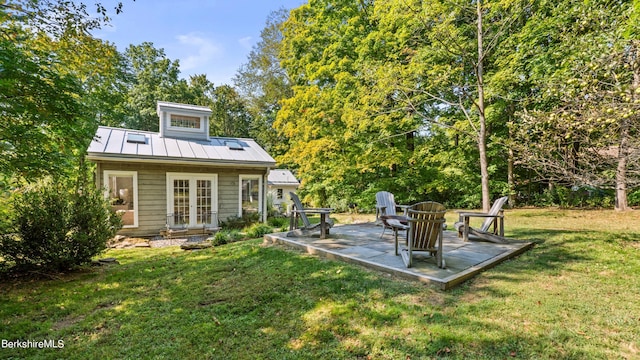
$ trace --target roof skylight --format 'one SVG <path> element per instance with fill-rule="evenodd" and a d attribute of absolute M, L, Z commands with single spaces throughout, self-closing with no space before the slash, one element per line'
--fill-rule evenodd
<path fill-rule="evenodd" d="M 225 145 L 231 150 L 243 150 L 243 146 L 239 142 L 234 140 L 229 140 L 231 141 L 225 141 Z"/>
<path fill-rule="evenodd" d="M 127 136 L 127 141 L 128 143 L 141 144 L 146 144 L 147 139 L 145 135 L 143 134 L 132 133 L 128 133 Z"/>

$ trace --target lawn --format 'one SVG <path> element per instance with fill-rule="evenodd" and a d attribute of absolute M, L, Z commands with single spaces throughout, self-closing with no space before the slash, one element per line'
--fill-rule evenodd
<path fill-rule="evenodd" d="M 64 348 L 48 349 L 0 348 L 0 358 L 46 358 L 85 359 L 89 358 L 306 359 L 415 359 L 430 358 L 475 359 L 640 359 L 640 211 L 625 213 L 606 211 L 535 210 L 507 210 L 505 225 L 508 236 L 537 241 L 535 248 L 482 274 L 447 293 L 423 284 L 404 280 L 357 266 L 319 258 L 275 246 L 263 247 L 260 238 L 189 253 L 175 247 L 159 249 L 111 250 L 105 256 L 116 257 L 120 264 L 93 268 L 52 279 L 0 281 L 0 340 L 63 340 Z M 449 223 L 456 218 L 450 213 Z"/>

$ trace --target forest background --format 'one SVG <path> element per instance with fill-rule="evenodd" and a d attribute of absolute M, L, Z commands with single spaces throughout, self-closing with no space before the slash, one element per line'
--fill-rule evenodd
<path fill-rule="evenodd" d="M 0 188 L 4 204 L 13 190 L 46 176 L 77 177 L 89 143 L 98 125 L 157 131 L 156 100 L 206 105 L 212 109 L 211 135 L 255 138 L 278 162 L 278 167 L 292 169 L 303 184 L 300 191 L 307 203 L 344 210 L 352 202 L 364 210 L 373 209 L 376 191 L 392 191 L 400 204 L 434 199 L 452 208 L 487 206 L 497 196 L 510 195 L 511 205 L 613 207 L 624 211 L 640 204 L 640 116 L 640 0 L 626 1 L 584 0 L 497 0 L 493 1 L 395 0 L 377 1 L 311 0 L 295 9 L 274 11 L 267 20 L 260 40 L 236 75 L 233 86 L 212 84 L 204 74 L 181 79 L 178 62 L 150 43 L 142 43 L 118 52 L 115 46 L 90 34 L 126 8 L 126 2 L 113 9 L 62 0 L 17 0 L 0 3 Z"/>

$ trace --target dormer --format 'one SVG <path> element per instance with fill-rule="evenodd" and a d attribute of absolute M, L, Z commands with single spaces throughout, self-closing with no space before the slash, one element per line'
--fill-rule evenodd
<path fill-rule="evenodd" d="M 212 112 L 208 107 L 203 106 L 157 101 L 157 113 L 159 117 L 160 137 L 197 140 L 209 140 L 209 118 Z"/>

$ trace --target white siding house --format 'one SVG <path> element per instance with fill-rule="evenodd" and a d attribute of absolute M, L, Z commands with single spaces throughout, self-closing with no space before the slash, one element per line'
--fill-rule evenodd
<path fill-rule="evenodd" d="M 88 150 L 88 159 L 96 163 L 96 183 L 105 188 L 115 210 L 121 213 L 124 225 L 121 234 L 133 236 L 157 235 L 171 221 L 179 221 L 194 231 L 204 229 L 214 214 L 220 221 L 232 216 L 242 216 L 243 212 L 260 212 L 266 222 L 267 175 L 276 161 L 252 139 L 216 137 L 209 137 L 209 117 L 212 111 L 206 107 L 165 102 L 158 102 L 157 110 L 160 122 L 159 133 L 100 126 Z"/>
<path fill-rule="evenodd" d="M 291 204 L 292 203 L 288 192 L 296 192 L 300 184 L 300 183 L 290 170 L 282 169 L 275 169 L 270 171 L 268 178 L 268 188 L 269 194 L 273 199 L 273 205 L 283 211 L 288 211 Z"/>

